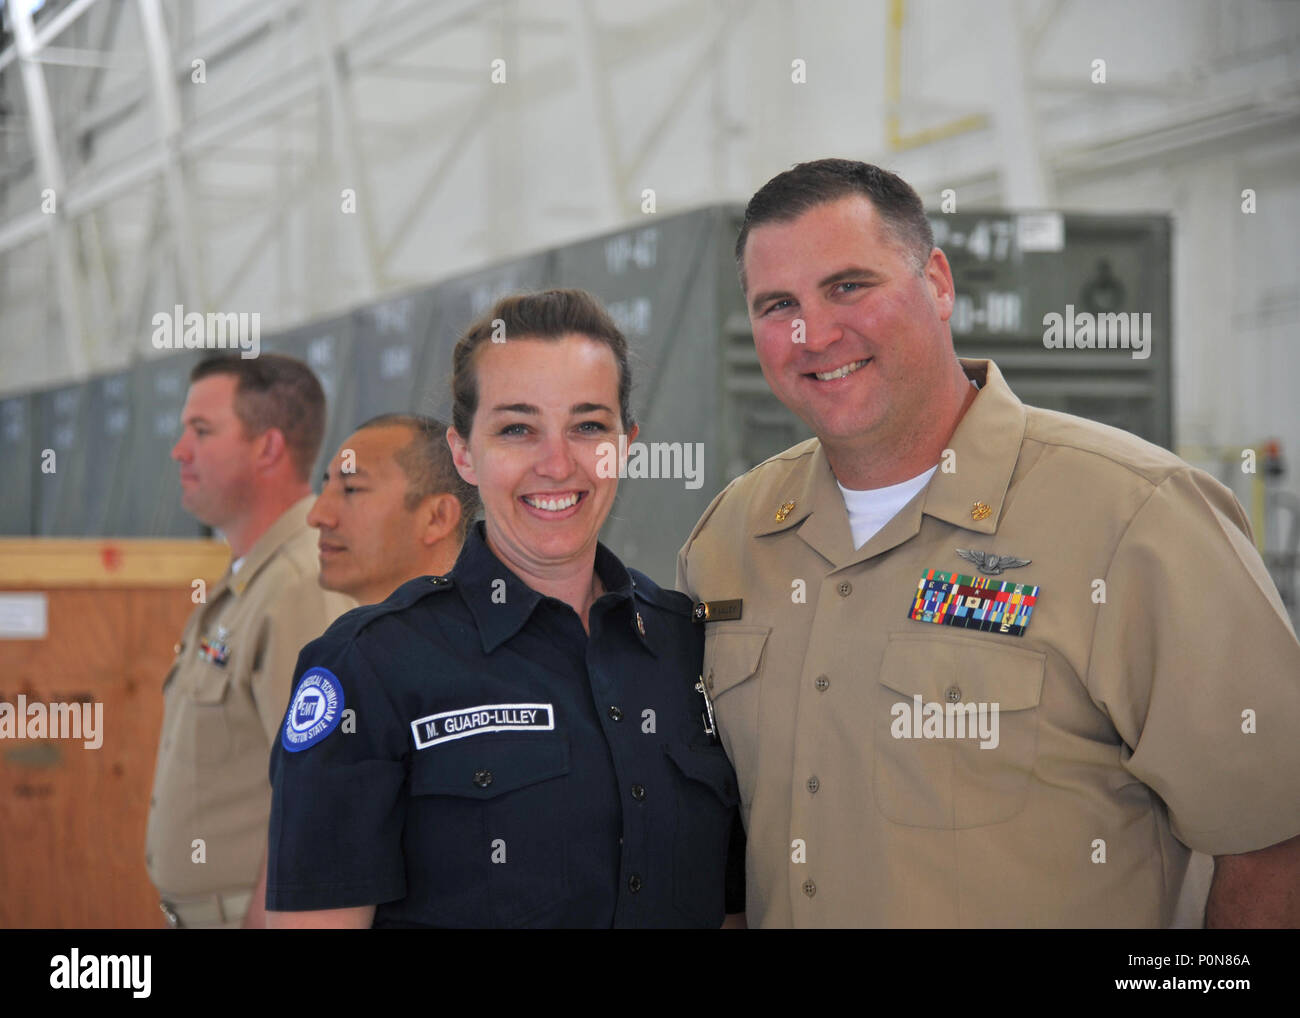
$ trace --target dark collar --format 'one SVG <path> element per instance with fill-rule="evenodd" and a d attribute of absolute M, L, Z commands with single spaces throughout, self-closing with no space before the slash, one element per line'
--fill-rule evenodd
<path fill-rule="evenodd" d="M 478 521 L 471 526 L 451 576 L 476 622 L 484 652 L 490 653 L 519 632 L 540 603 L 548 600 L 562 603 L 531 588 L 499 560 L 486 543 L 484 522 Z M 603 614 L 618 613 L 626 615 L 639 641 L 654 655 L 655 649 L 642 631 L 645 625 L 634 604 L 634 581 L 625 566 L 608 548 L 598 542 L 594 566 L 606 591 L 597 601 Z"/>

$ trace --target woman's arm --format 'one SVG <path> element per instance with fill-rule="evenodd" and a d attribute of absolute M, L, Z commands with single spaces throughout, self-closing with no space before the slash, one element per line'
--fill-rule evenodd
<path fill-rule="evenodd" d="M 268 927 L 274 929 L 367 929 L 372 925 L 375 910 L 375 905 L 368 905 L 347 908 L 286 912 L 268 911 L 266 915 Z"/>

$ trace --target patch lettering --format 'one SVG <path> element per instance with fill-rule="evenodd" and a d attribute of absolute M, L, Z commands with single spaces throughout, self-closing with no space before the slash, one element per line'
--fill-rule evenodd
<path fill-rule="evenodd" d="M 442 743 L 474 735 L 505 731 L 549 731 L 555 728 L 553 704 L 547 703 L 484 705 L 443 712 L 419 718 L 410 723 L 417 749 L 424 749 Z"/>
<path fill-rule="evenodd" d="M 340 721 L 344 706 L 342 685 L 336 676 L 327 669 L 318 666 L 309 669 L 302 677 L 291 701 L 282 732 L 282 745 L 287 752 L 299 752 L 321 741 L 335 729 Z"/>

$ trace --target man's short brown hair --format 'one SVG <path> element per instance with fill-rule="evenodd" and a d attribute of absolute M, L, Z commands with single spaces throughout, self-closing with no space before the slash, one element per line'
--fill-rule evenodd
<path fill-rule="evenodd" d="M 451 493 L 460 504 L 461 512 L 457 533 L 458 539 L 463 541 L 480 505 L 477 488 L 465 482 L 456 469 L 446 438 L 447 424 L 433 417 L 412 413 L 385 413 L 369 419 L 358 427 L 358 431 L 371 428 L 395 426 L 406 427 L 412 434 L 412 441 L 395 453 L 394 458 L 409 480 L 404 502 L 407 511 L 414 510 L 424 496 Z"/>
<path fill-rule="evenodd" d="M 298 478 L 303 481 L 308 480 L 320 450 L 326 420 L 326 400 L 321 384 L 306 363 L 291 357 L 267 353 L 255 358 L 222 355 L 205 358 L 190 373 L 190 384 L 208 377 L 226 375 L 236 378 L 234 413 L 241 423 L 246 438 L 252 438 L 274 427 L 282 433 Z"/>
<path fill-rule="evenodd" d="M 919 274 L 923 271 L 934 245 L 933 232 L 925 213 L 922 200 L 913 188 L 900 177 L 875 165 L 851 160 L 829 158 L 798 164 L 768 181 L 750 198 L 736 243 L 735 256 L 742 287 L 746 286 L 744 259 L 746 243 L 751 230 L 764 223 L 793 221 L 817 206 L 852 196 L 867 198 L 897 242 L 911 257 Z"/>

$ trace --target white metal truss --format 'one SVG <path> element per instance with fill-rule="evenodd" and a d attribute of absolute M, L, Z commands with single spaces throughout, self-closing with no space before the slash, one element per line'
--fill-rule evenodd
<path fill-rule="evenodd" d="M 149 318 L 148 297 L 162 272 L 174 276 L 174 299 L 192 309 L 215 310 L 230 301 L 270 246 L 277 246 L 306 195 L 327 193 L 330 182 L 346 181 L 355 194 L 356 225 L 347 262 L 359 274 L 348 294 L 362 301 L 411 283 L 389 267 L 468 149 L 499 117 L 521 117 L 525 108 L 576 89 L 589 105 L 603 160 L 594 191 L 584 196 L 605 226 L 639 213 L 633 182 L 653 148 L 669 136 L 688 89 L 648 102 L 636 123 L 618 119 L 607 78 L 615 65 L 647 59 L 667 47 L 695 46 L 697 74 L 744 17 L 749 5 L 730 0 L 711 5 L 704 19 L 690 0 L 669 4 L 631 25 L 603 26 L 593 0 L 572 0 L 568 6 L 521 6 L 513 0 L 380 0 L 367 4 L 322 0 L 251 0 L 194 34 L 194 0 L 75 0 L 42 10 L 35 25 L 22 3 L 9 3 L 15 43 L 0 51 L 0 77 L 14 63 L 21 72 L 24 104 L 5 129 L 8 147 L 0 171 L 0 284 L 9 259 L 34 253 L 53 264 L 57 285 L 56 316 L 40 327 L 62 345 L 56 356 L 67 378 L 115 365 L 140 353 L 139 338 Z M 483 53 L 526 34 L 558 40 L 555 57 L 530 68 L 528 89 L 498 90 L 457 52 L 409 60 L 410 53 L 452 32 L 469 31 L 485 39 Z M 356 102 L 357 81 L 362 78 L 422 80 L 454 91 L 457 99 L 420 133 L 386 123 Z M 200 55 L 210 76 L 253 47 L 273 51 L 277 64 L 271 73 L 224 91 L 224 101 L 198 110 L 182 98 Z M 405 182 L 404 211 L 386 225 L 376 221 L 370 196 L 374 160 L 412 155 L 428 169 Z M 198 182 L 193 166 L 215 158 L 271 167 L 278 184 L 269 190 Z M 148 142 L 109 162 L 81 158 L 101 136 L 144 115 L 155 125 Z M 257 225 L 241 254 L 216 258 L 211 251 L 212 224 L 234 218 Z M 140 206 L 130 239 L 104 235 L 103 212 L 122 200 Z M 55 190 L 58 214 L 16 203 L 11 195 L 34 177 Z M 337 293 L 326 283 L 297 303 L 301 319 L 335 309 Z M 120 21 L 135 16 L 133 52 L 111 45 Z M 243 140 L 270 126 L 277 140 L 273 151 Z M 63 86 L 53 97 L 45 83 L 49 65 L 59 65 Z M 94 328 L 86 328 L 86 299 L 91 300 Z M 518 253 L 495 243 L 496 256 Z M 25 121 L 26 146 L 14 125 Z"/>

